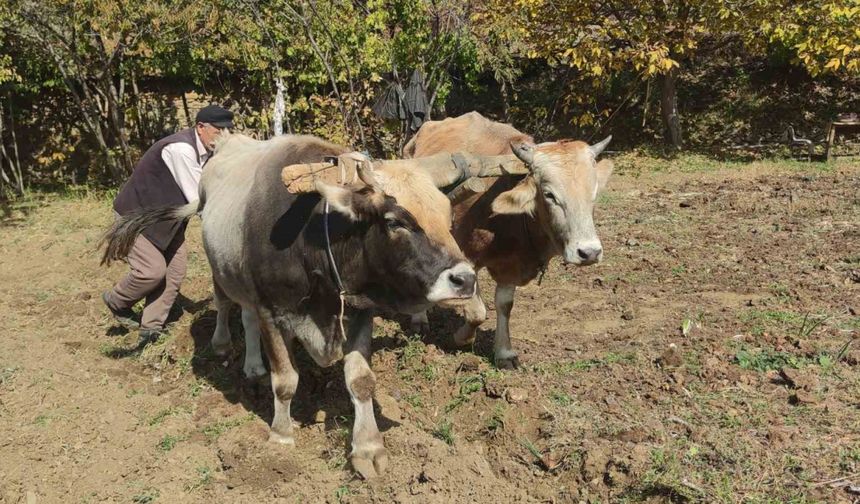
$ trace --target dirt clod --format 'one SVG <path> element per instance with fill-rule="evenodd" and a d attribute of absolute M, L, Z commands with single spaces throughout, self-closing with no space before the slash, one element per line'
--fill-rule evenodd
<path fill-rule="evenodd" d="M 683 359 L 675 344 L 671 344 L 658 358 L 656 362 L 659 367 L 664 368 L 669 368 L 681 366 L 683 363 Z"/>
<path fill-rule="evenodd" d="M 514 387 L 508 388 L 505 392 L 505 399 L 510 403 L 514 404 L 522 402 L 528 400 L 528 393 L 525 389 Z"/>
<path fill-rule="evenodd" d="M 809 392 L 805 390 L 797 390 L 790 398 L 790 402 L 793 404 L 816 404 L 821 400 L 813 393 Z"/>
<path fill-rule="evenodd" d="M 402 411 L 396 400 L 391 396 L 384 392 L 378 392 L 375 397 L 376 401 L 379 405 L 381 415 L 393 421 L 400 421 L 402 418 Z"/>
<path fill-rule="evenodd" d="M 472 373 L 478 371 L 482 363 L 482 359 L 474 354 L 466 354 L 463 358 L 458 367 L 458 372 L 468 373 Z"/>
<path fill-rule="evenodd" d="M 488 380 L 485 384 L 484 389 L 487 396 L 491 398 L 497 399 L 503 397 L 505 393 L 505 388 L 503 384 L 499 381 L 495 380 Z"/>
<path fill-rule="evenodd" d="M 782 367 L 779 372 L 780 377 L 791 387 L 795 389 L 803 389 L 807 391 L 814 391 L 818 385 L 818 378 L 814 375 L 794 368 L 786 367 Z"/>

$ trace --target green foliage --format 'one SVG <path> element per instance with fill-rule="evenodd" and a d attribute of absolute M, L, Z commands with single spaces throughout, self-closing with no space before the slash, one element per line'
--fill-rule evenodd
<path fill-rule="evenodd" d="M 798 130 L 822 136 L 823 123 L 837 111 L 857 108 L 856 81 L 860 73 L 860 5 L 855 1 L 798 2 L 705 0 L 697 2 L 598 2 L 583 0 L 484 0 L 469 3 L 450 0 L 370 0 L 363 2 L 264 0 L 255 2 L 152 0 L 141 2 L 97 0 L 11 0 L 0 5 L 0 142 L 22 162 L 27 185 L 99 183 L 115 186 L 125 179 L 141 152 L 160 137 L 185 125 L 183 98 L 188 94 L 190 115 L 205 101 L 219 101 L 236 110 L 239 128 L 264 139 L 272 134 L 272 105 L 278 79 L 284 84 L 287 129 L 370 150 L 376 157 L 395 157 L 407 131 L 374 117 L 369 107 L 392 80 L 404 85 L 414 69 L 424 74 L 433 117 L 475 109 L 506 118 L 536 136 L 589 136 L 609 124 L 620 142 L 650 141 L 658 137 L 659 82 L 677 79 L 677 98 L 686 117 L 696 117 L 683 125 L 691 144 L 701 147 L 723 147 L 722 137 L 751 138 L 784 125 L 771 117 L 771 112 L 797 120 Z M 787 74 L 801 68 L 801 77 Z"/>
<path fill-rule="evenodd" d="M 773 370 L 777 370 L 787 366 L 794 368 L 798 368 L 805 364 L 805 359 L 786 352 L 780 352 L 770 349 L 762 349 L 757 352 L 741 349 L 736 352 L 735 360 L 737 364 L 744 369 L 762 372 Z"/>
<path fill-rule="evenodd" d="M 620 95 L 612 105 L 620 110 L 631 97 L 646 94 L 643 115 L 647 112 L 649 91 L 654 83 L 654 95 L 666 100 L 656 106 L 663 108 L 663 125 L 668 128 L 671 115 L 677 116 L 676 96 L 683 96 L 683 88 L 676 92 L 676 81 L 690 78 L 686 73 L 698 67 L 708 67 L 714 55 L 739 40 L 745 48 L 746 58 L 789 52 L 792 61 L 814 75 L 837 71 L 843 76 L 856 78 L 860 73 L 860 34 L 857 30 L 860 8 L 856 1 L 802 2 L 787 4 L 783 1 L 729 2 L 725 0 L 706 0 L 694 2 L 597 2 L 590 0 L 521 0 L 511 3 L 504 0 L 490 0 L 480 21 L 497 29 L 522 58 L 546 62 L 556 75 L 563 73 L 565 85 L 559 93 L 562 111 L 572 124 L 590 131 L 611 119 L 614 110 L 598 99 L 602 94 Z M 739 68 L 737 60 L 731 68 Z M 738 124 L 725 126 L 731 130 Z"/>
<path fill-rule="evenodd" d="M 476 392 L 482 389 L 484 385 L 484 380 L 482 376 L 478 375 L 472 375 L 459 378 L 460 388 L 457 396 L 445 406 L 445 412 L 448 413 L 452 411 L 468 401 L 469 397 Z"/>
<path fill-rule="evenodd" d="M 565 392 L 558 390 L 552 390 L 550 393 L 550 398 L 557 406 L 565 408 L 570 406 L 574 404 L 574 399 L 570 395 Z"/>
<path fill-rule="evenodd" d="M 782 2 L 767 2 L 773 7 L 776 23 L 767 18 L 760 22 L 761 31 L 768 36 L 771 42 L 781 42 L 789 46 L 795 53 L 795 61 L 807 68 L 813 76 L 829 72 L 838 72 L 856 76 L 860 74 L 860 4 L 856 0 L 830 0 L 822 2 L 799 2 L 784 9 Z"/>
<path fill-rule="evenodd" d="M 505 418 L 507 411 L 505 405 L 500 403 L 494 409 L 492 413 L 488 418 L 485 425 L 485 432 L 491 437 L 499 436 L 498 435 L 505 430 Z"/>
<path fill-rule="evenodd" d="M 335 490 L 335 497 L 338 502 L 342 502 L 344 498 L 348 497 L 352 493 L 350 489 L 347 485 L 342 485 Z"/>
<path fill-rule="evenodd" d="M 254 414 L 248 414 L 243 416 L 222 420 L 210 424 L 203 428 L 202 433 L 211 440 L 215 440 L 216 439 L 225 432 L 231 429 L 244 424 L 254 419 Z"/>
<path fill-rule="evenodd" d="M 158 413 L 148 420 L 148 426 L 156 426 L 160 424 L 167 418 L 173 416 L 178 415 L 184 412 L 185 410 L 181 408 L 177 407 L 170 407 L 165 409 L 158 412 Z"/>
<path fill-rule="evenodd" d="M 544 373 L 569 374 L 580 371 L 590 371 L 597 368 L 608 366 L 615 364 L 625 364 L 635 362 L 636 358 L 635 354 L 631 353 L 615 353 L 611 352 L 600 358 L 591 358 L 568 362 L 540 364 L 534 367 L 535 371 Z"/>
<path fill-rule="evenodd" d="M 441 421 L 434 429 L 432 432 L 433 436 L 443 441 L 449 445 L 453 445 L 455 440 L 453 432 L 453 425 L 451 421 L 446 418 Z"/>
<path fill-rule="evenodd" d="M 159 490 L 152 488 L 147 488 L 132 497 L 132 502 L 136 504 L 150 504 L 156 502 L 160 494 Z"/>
<path fill-rule="evenodd" d="M 202 487 L 209 484 L 213 480 L 212 469 L 207 466 L 201 465 L 196 468 L 196 476 L 194 481 L 186 485 L 185 490 L 190 493 L 193 492 Z"/>
<path fill-rule="evenodd" d="M 236 108 L 238 126 L 265 137 L 271 134 L 271 110 L 276 78 L 285 83 L 286 128 L 391 154 L 396 148 L 391 137 L 386 135 L 384 125 L 370 115 L 370 104 L 389 78 L 405 84 L 414 69 L 422 71 L 435 110 L 441 110 L 450 91 L 453 71 L 474 85 L 480 72 L 512 61 L 499 59 L 499 48 L 485 46 L 471 29 L 471 7 L 455 1 L 395 0 L 361 2 L 267 0 L 260 2 L 235 2 L 227 0 L 199 3 L 159 0 L 140 2 L 92 0 L 71 3 L 65 0 L 13 0 L 0 6 L 0 91 L 9 89 L 35 108 L 28 112 L 34 128 L 41 114 L 57 119 L 65 114 L 76 119 L 70 126 L 52 124 L 50 128 L 71 144 L 82 143 L 78 151 L 44 141 L 51 151 L 42 153 L 34 166 L 60 170 L 63 177 L 77 177 L 66 167 L 71 157 L 93 168 L 83 172 L 84 178 L 118 182 L 125 178 L 142 150 L 165 133 L 179 126 L 171 96 L 148 101 L 139 88 L 153 82 L 158 94 L 164 94 L 158 82 L 207 90 L 208 97 Z M 48 89 L 52 91 L 51 100 L 36 99 Z M 371 132 L 382 144 L 369 145 Z"/>
<path fill-rule="evenodd" d="M 178 443 L 185 440 L 186 438 L 182 436 L 165 435 L 158 443 L 158 448 L 162 451 L 167 452 L 173 449 L 176 445 Z"/>

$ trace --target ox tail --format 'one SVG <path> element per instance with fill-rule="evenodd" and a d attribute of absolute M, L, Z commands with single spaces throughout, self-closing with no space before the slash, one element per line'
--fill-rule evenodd
<path fill-rule="evenodd" d="M 203 208 L 203 199 L 183 205 L 175 206 L 165 206 L 147 209 L 141 209 L 118 218 L 102 237 L 97 248 L 105 247 L 104 253 L 100 265 L 107 265 L 111 262 L 125 259 L 130 252 L 136 239 L 147 227 L 160 222 L 172 220 L 187 220 Z"/>

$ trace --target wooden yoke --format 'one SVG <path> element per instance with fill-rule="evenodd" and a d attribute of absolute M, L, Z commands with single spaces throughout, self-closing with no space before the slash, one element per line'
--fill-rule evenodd
<path fill-rule="evenodd" d="M 337 157 L 333 162 L 305 163 L 289 165 L 282 169 L 281 177 L 289 192 L 296 194 L 316 191 L 314 182 L 317 178 L 328 183 L 345 185 L 354 183 L 358 181 L 358 175 L 357 171 L 359 163 L 371 163 L 370 159 L 366 156 L 356 152 L 350 152 Z"/>
<path fill-rule="evenodd" d="M 498 177 L 504 175 L 524 175 L 530 173 L 525 164 L 513 155 L 489 156 L 479 156 L 466 153 L 456 154 L 460 159 L 460 167 L 454 160 L 455 156 L 448 153 L 441 153 L 429 157 L 398 160 L 381 160 L 372 162 L 375 169 L 392 170 L 404 169 L 413 170 L 424 170 L 432 176 L 438 188 L 444 187 L 458 181 L 462 182 L 472 177 Z M 336 162 L 307 163 L 290 165 L 282 169 L 281 178 L 290 193 L 315 192 L 314 180 L 318 179 L 331 184 L 351 184 L 358 181 L 357 169 L 360 163 L 372 163 L 368 157 L 356 152 L 351 152 L 338 157 Z M 476 192 L 484 190 L 484 183 L 471 182 L 465 185 L 469 192 Z M 466 172 L 462 178 L 461 166 Z M 463 190 L 459 190 L 457 197 L 462 195 Z"/>

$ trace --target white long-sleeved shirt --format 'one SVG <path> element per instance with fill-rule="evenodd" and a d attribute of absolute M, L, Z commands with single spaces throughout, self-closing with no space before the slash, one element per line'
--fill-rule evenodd
<path fill-rule="evenodd" d="M 194 134 L 196 142 L 196 153 L 194 148 L 186 143 L 180 142 L 169 144 L 162 149 L 162 158 L 173 176 L 188 202 L 199 200 L 199 184 L 202 173 L 202 167 L 209 155 L 195 129 Z"/>

